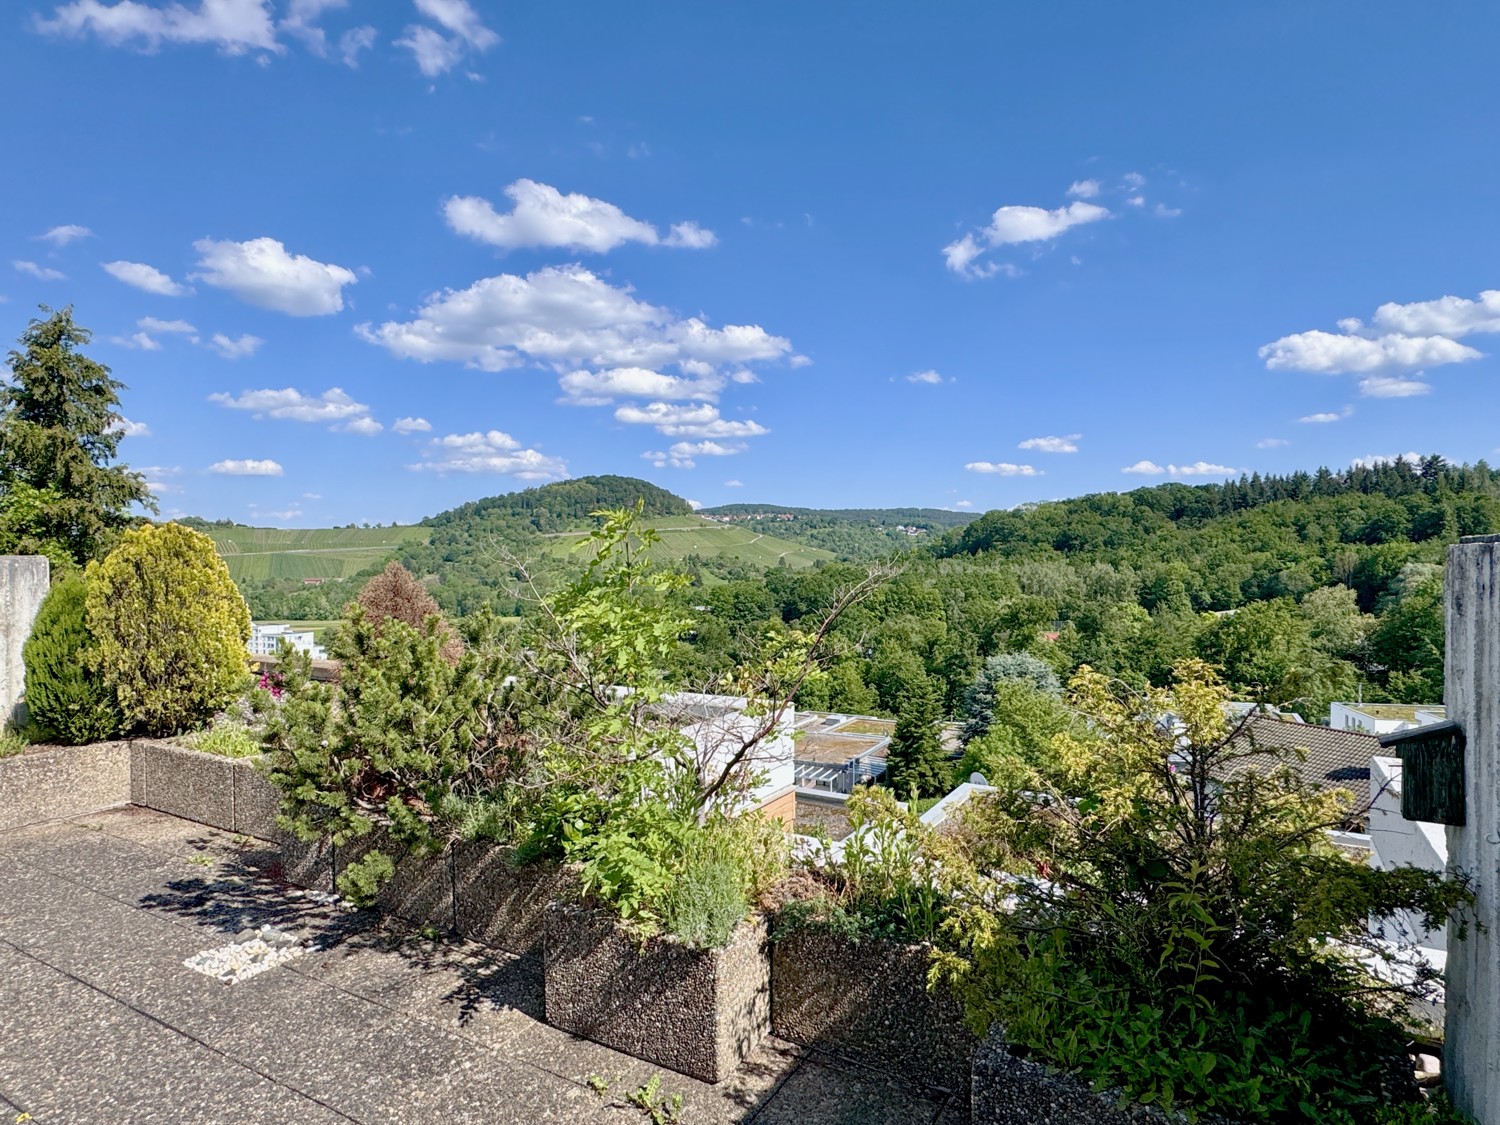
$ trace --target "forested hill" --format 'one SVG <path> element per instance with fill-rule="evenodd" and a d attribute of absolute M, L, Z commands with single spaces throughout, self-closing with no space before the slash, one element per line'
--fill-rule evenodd
<path fill-rule="evenodd" d="M 972 513 L 930 508 L 825 509 L 749 503 L 738 503 L 700 509 L 698 515 L 721 522 L 742 523 L 787 539 L 830 551 L 844 559 L 859 560 L 876 558 L 915 546 L 926 546 L 947 530 L 962 527 L 977 517 Z"/>
<path fill-rule="evenodd" d="M 1007 556 L 1027 555 L 1039 550 L 1115 556 L 1137 552 L 1159 533 L 1201 528 L 1263 508 L 1273 508 L 1269 523 L 1291 520 L 1305 535 L 1333 532 L 1344 542 L 1373 545 L 1404 540 L 1413 542 L 1483 533 L 1494 527 L 1500 508 L 1500 472 L 1481 461 L 1473 466 L 1455 466 L 1434 455 L 1415 462 L 1400 458 L 1336 472 L 1327 468 L 1281 476 L 1253 474 L 1224 484 L 1190 485 L 1169 483 L 1125 493 L 1105 493 L 987 513 L 935 545 L 941 556 L 995 551 Z"/>
<path fill-rule="evenodd" d="M 423 520 L 423 526 L 438 528 L 464 524 L 484 524 L 545 533 L 569 530 L 588 524 L 591 513 L 598 510 L 632 507 L 639 501 L 643 502 L 645 517 L 660 517 L 690 514 L 692 510 L 686 500 L 641 479 L 612 475 L 582 477 L 473 501 Z"/>
<path fill-rule="evenodd" d="M 1028 651 L 1065 674 L 1083 663 L 1130 682 L 1164 682 L 1176 660 L 1195 655 L 1222 667 L 1236 691 L 1296 705 L 1314 719 L 1337 697 L 1434 703 L 1442 696 L 1442 565 L 1447 545 L 1463 535 L 1500 531 L 1500 473 L 1483 464 L 1456 467 L 1430 459 L 1196 486 L 1175 483 L 990 512 L 976 519 L 928 510 L 827 511 L 739 504 L 709 511 L 721 524 L 689 515 L 685 500 L 627 477 L 583 478 L 474 502 L 431 518 L 418 528 L 370 532 L 385 537 L 407 529 L 394 555 L 427 583 L 446 612 L 462 615 L 489 604 L 503 613 L 526 611 L 514 582 L 517 557 L 549 583 L 578 565 L 572 549 L 593 510 L 645 501 L 647 521 L 662 531 L 661 561 L 693 575 L 692 605 L 702 608 L 689 651 L 695 669 L 706 674 L 730 666 L 740 637 L 757 636 L 815 613 L 859 568 L 841 561 L 901 553 L 904 571 L 836 629 L 837 661 L 804 706 L 895 713 L 930 689 L 954 713 L 987 657 Z M 304 579 L 268 577 L 241 582 L 256 615 L 265 619 L 335 617 L 363 579 L 358 575 L 307 586 Z M 927 514 L 933 526 L 915 536 L 902 529 L 921 527 L 912 512 Z M 304 557 L 324 560 L 328 547 Z"/>

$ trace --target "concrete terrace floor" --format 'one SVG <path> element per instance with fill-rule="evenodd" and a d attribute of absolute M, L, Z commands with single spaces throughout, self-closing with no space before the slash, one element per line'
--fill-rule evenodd
<path fill-rule="evenodd" d="M 543 1023 L 540 963 L 453 939 L 434 940 L 375 914 L 316 902 L 276 882 L 277 854 L 261 843 L 144 809 L 127 808 L 0 833 L 0 1125 L 19 1120 L 41 1125 L 420 1123 L 568 1122 L 572 1125 L 620 1125 L 650 1118 L 623 1098 L 659 1074 L 662 1092 L 683 1095 L 683 1125 L 752 1122 L 762 1125 L 962 1125 L 968 1121 L 967 1092 L 928 1096 L 874 1073 L 778 1040 L 769 1040 L 735 1076 L 718 1086 L 706 1085 L 566 1034 Z M 231 941 L 238 930 L 266 922 L 290 930 L 319 948 L 245 981 L 227 985 L 183 966 L 184 958 Z M 596 1076 L 611 1084 L 602 1096 L 589 1085 Z"/>

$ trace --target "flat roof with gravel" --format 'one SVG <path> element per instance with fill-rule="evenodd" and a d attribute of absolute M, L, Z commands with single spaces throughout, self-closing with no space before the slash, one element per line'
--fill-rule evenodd
<path fill-rule="evenodd" d="M 21 1118 L 38 1125 L 367 1123 L 631 1125 L 646 1118 L 624 1098 L 659 1074 L 662 1093 L 683 1095 L 683 1123 L 959 1125 L 968 1121 L 967 1090 L 935 1102 L 877 1072 L 856 1068 L 824 1053 L 771 1039 L 727 1082 L 709 1086 L 564 1033 L 544 1023 L 540 962 L 433 935 L 284 886 L 276 852 L 265 844 L 143 809 L 129 808 L 0 833 L 0 1122 Z M 244 940 L 254 960 L 261 935 L 295 937 L 297 953 L 229 983 L 185 963 Z"/>

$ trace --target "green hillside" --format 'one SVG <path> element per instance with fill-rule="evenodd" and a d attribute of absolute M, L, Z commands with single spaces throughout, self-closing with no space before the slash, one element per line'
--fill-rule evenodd
<path fill-rule="evenodd" d="M 951 530 L 961 528 L 977 518 L 973 513 L 928 508 L 820 509 L 766 504 L 738 503 L 702 509 L 698 515 L 739 526 L 756 528 L 825 551 L 847 560 L 868 560 L 929 543 Z"/>
<path fill-rule="evenodd" d="M 700 560 L 734 560 L 758 568 L 786 565 L 795 568 L 811 566 L 818 561 L 832 561 L 836 557 L 832 552 L 768 534 L 754 526 L 715 523 L 696 516 L 676 516 L 646 520 L 645 525 L 659 532 L 660 540 L 650 551 L 652 559 L 663 564 L 678 564 Z M 573 548 L 588 532 L 582 531 L 549 534 L 545 553 L 558 558 L 573 556 Z"/>
<path fill-rule="evenodd" d="M 307 578 L 339 579 L 349 577 L 426 538 L 426 528 L 409 526 L 374 528 L 292 529 L 263 528 L 229 524 L 198 524 L 199 529 L 212 537 L 234 580 L 300 579 Z"/>

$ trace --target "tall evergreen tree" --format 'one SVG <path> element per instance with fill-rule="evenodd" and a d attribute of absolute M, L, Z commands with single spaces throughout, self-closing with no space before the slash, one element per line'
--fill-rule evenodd
<path fill-rule="evenodd" d="M 78 348 L 89 343 L 92 334 L 73 320 L 71 307 L 55 312 L 42 305 L 46 319 L 33 318 L 19 340 L 20 348 L 9 353 L 10 384 L 0 387 L 0 539 L 0 549 L 62 556 L 80 564 L 103 555 L 132 522 L 131 504 L 139 504 L 155 512 L 155 503 L 142 475 L 115 461 L 123 420 L 117 409 L 123 384 L 112 378 L 109 369 L 79 353 Z"/>
<path fill-rule="evenodd" d="M 903 799 L 914 790 L 919 797 L 942 795 L 947 790 L 950 770 L 943 753 L 939 731 L 942 716 L 941 699 L 937 686 L 928 676 L 911 683 L 901 704 L 887 756 L 887 780 L 892 789 Z"/>

